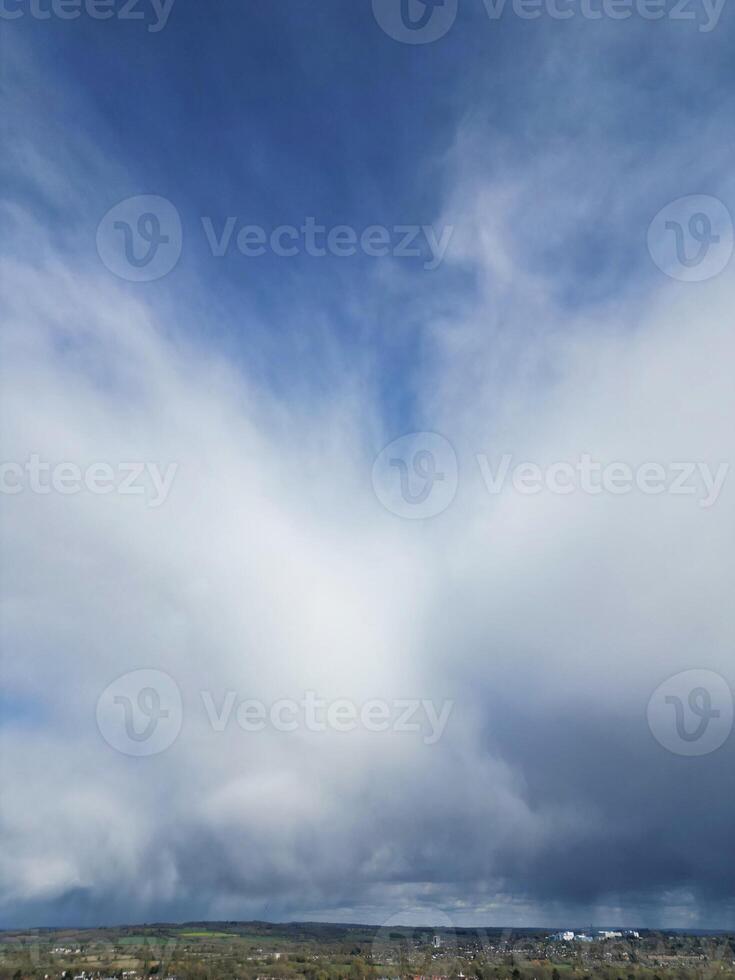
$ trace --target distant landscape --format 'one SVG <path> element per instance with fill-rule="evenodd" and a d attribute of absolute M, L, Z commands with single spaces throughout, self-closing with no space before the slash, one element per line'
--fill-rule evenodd
<path fill-rule="evenodd" d="M 192 922 L 179 925 L 153 924 L 87 929 L 32 929 L 0 932 L 0 980 L 106 980 L 189 980 L 225 980 L 464 980 L 641 980 L 735 980 L 735 933 L 598 929 L 577 930 L 446 928 L 315 923 L 219 922 Z"/>

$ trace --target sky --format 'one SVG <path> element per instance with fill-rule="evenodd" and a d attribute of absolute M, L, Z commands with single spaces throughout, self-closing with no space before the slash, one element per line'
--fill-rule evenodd
<path fill-rule="evenodd" d="M 734 786 L 733 419 L 735 16 L 729 3 L 706 0 L 268 0 L 1 0 L 3 121 L 1 439 L 0 927 L 251 918 L 505 926 L 735 928 Z"/>

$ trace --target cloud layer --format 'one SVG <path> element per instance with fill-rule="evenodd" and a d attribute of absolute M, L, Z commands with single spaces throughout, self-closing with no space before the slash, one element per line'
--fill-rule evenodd
<path fill-rule="evenodd" d="M 429 921 L 566 925 L 569 921 L 733 927 L 735 870 L 731 844 L 735 737 L 710 755 L 690 759 L 665 751 L 649 731 L 645 710 L 654 691 L 667 677 L 692 668 L 718 672 L 733 685 L 733 485 L 727 481 L 713 507 L 700 507 L 700 495 L 623 495 L 488 493 L 478 455 L 495 471 L 503 454 L 544 466 L 589 454 L 604 462 L 721 464 L 733 459 L 733 281 L 731 271 L 698 286 L 665 278 L 645 252 L 645 226 L 664 202 L 688 190 L 676 176 L 691 165 L 708 192 L 732 201 L 716 109 L 704 128 L 712 152 L 696 166 L 683 136 L 666 137 L 668 169 L 642 163 L 633 144 L 616 136 L 601 153 L 588 91 L 561 128 L 587 121 L 578 140 L 547 140 L 515 161 L 522 138 L 481 118 L 457 118 L 432 217 L 456 228 L 441 276 L 416 294 L 415 272 L 389 258 L 358 280 L 338 270 L 332 290 L 309 292 L 284 328 L 242 294 L 236 357 L 230 339 L 233 286 L 220 284 L 211 264 L 142 289 L 111 277 L 89 245 L 112 187 L 132 187 L 132 169 L 95 144 L 84 98 L 70 86 L 63 97 L 83 108 L 79 133 L 64 135 L 60 173 L 54 174 L 41 110 L 24 105 L 14 74 L 42 78 L 42 67 L 23 52 L 8 73 L 16 103 L 11 148 L 36 196 L 12 187 L 3 209 L 7 297 L 3 338 L 2 435 L 4 460 L 95 465 L 138 461 L 177 469 L 165 503 L 151 508 L 149 495 L 25 493 L 4 496 L 2 797 L 0 922 L 14 924 L 263 916 L 384 920 L 415 908 Z M 221 704 L 228 691 L 269 704 L 313 691 L 323 699 L 453 701 L 452 717 L 435 745 L 413 732 L 212 730 L 201 692 Z M 403 520 L 380 504 L 370 475 L 378 452 L 409 429 L 440 433 L 457 453 L 459 486 L 451 506 L 428 521 Z M 118 676 L 143 667 L 163 671 L 179 685 L 183 708 L 182 731 L 167 751 L 143 759 L 122 755 L 101 736 L 94 717 L 99 696 Z M 396 320 L 345 342 L 340 324 L 408 295 L 406 321 Z M 540 79 L 553 80 L 576 35 L 551 44 Z M 411 405 L 403 416 L 385 385 L 382 357 Z M 286 364 L 275 380 L 264 370 L 277 347 L 269 333 L 284 338 Z M 591 231 L 600 213 L 608 220 L 604 236 Z M 610 104 L 603 109 L 613 130 L 621 124 Z"/>

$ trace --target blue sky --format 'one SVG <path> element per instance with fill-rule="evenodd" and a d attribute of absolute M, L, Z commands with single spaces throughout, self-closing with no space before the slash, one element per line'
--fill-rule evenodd
<path fill-rule="evenodd" d="M 494 20 L 483 0 L 459 0 L 451 28 L 430 43 L 405 43 L 382 28 L 400 0 L 174 1 L 165 24 L 140 0 L 141 19 L 90 17 L 39 19 L 28 4 L 6 0 L 0 24 L 6 109 L 2 256 L 5 264 L 3 462 L 24 484 L 4 496 L 3 718 L 0 739 L 3 784 L 0 926 L 259 916 L 385 921 L 402 914 L 467 924 L 603 924 L 733 927 L 732 736 L 700 756 L 677 755 L 646 709 L 660 685 L 696 669 L 725 726 L 733 683 L 732 489 L 727 479 L 707 501 L 707 476 L 732 459 L 733 14 L 729 5 L 662 3 L 663 19 L 647 20 L 631 0 L 629 18 L 553 17 L 547 0 L 528 21 L 508 7 Z M 213 730 L 203 695 L 293 699 L 312 689 L 328 699 L 426 699 L 455 706 L 435 745 L 394 730 L 387 733 Z M 588 455 L 634 468 L 690 464 L 697 488 L 689 495 L 489 491 L 482 459 L 496 472 L 504 453 L 545 468 Z M 171 676 L 181 695 L 182 728 L 173 744 L 147 758 L 128 757 L 105 726 L 109 685 L 142 669 Z M 242 226 L 301 228 L 310 217 L 326 229 L 385 228 L 391 254 L 279 254 L 243 255 L 234 243 Z M 161 199 L 179 218 L 181 251 L 169 272 L 142 282 L 124 262 L 121 233 L 134 212 L 111 210 L 144 194 Z M 141 466 L 142 494 L 36 491 L 25 464 L 34 454 L 52 466 Z M 422 490 L 397 504 L 392 442 L 408 434 L 414 479 L 427 459 L 441 470 L 432 512 L 411 512 Z M 675 227 L 692 256 L 703 233 L 705 258 L 676 266 Z M 206 228 L 220 236 L 229 218 L 235 230 L 226 255 L 213 255 Z M 407 226 L 422 251 L 402 257 L 394 246 Z M 686 702 L 686 677 L 671 689 Z"/>

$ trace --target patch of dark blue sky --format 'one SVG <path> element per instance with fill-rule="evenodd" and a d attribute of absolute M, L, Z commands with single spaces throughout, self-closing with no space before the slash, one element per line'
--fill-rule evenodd
<path fill-rule="evenodd" d="M 398 43 L 380 30 L 367 0 L 219 0 L 206 4 L 176 0 L 164 30 L 150 34 L 138 20 L 17 21 L 10 23 L 68 88 L 48 91 L 40 79 L 27 79 L 31 89 L 67 127 L 91 134 L 105 155 L 120 162 L 126 179 L 108 181 L 101 213 L 125 196 L 151 192 L 169 198 L 181 212 L 184 229 L 183 258 L 164 284 L 150 283 L 145 297 L 154 304 L 171 283 L 189 300 L 194 328 L 228 346 L 233 357 L 256 360 L 265 385 L 287 388 L 306 358 L 315 368 L 310 382 L 318 387 L 325 335 L 347 363 L 356 358 L 372 365 L 385 416 L 393 430 L 419 423 L 411 379 L 415 366 L 427 356 L 423 326 L 429 309 L 450 314 L 473 294 L 473 274 L 448 261 L 429 273 L 418 259 L 400 259 L 400 276 L 379 276 L 379 258 L 300 255 L 244 257 L 232 243 L 224 258 L 212 257 L 201 223 L 204 215 L 220 230 L 231 215 L 241 224 L 300 226 L 308 215 L 327 227 L 440 223 L 452 177 L 451 150 L 463 126 L 486 136 L 477 143 L 475 167 L 490 179 L 510 162 L 496 147 L 510 145 L 519 169 L 559 144 L 574 147 L 586 140 L 630 149 L 630 167 L 639 172 L 652 152 L 691 127 L 693 150 L 706 157 L 706 138 L 695 131 L 702 100 L 734 90 L 726 40 L 732 15 L 726 8 L 717 31 L 701 35 L 691 23 L 524 20 L 509 15 L 491 22 L 481 0 L 461 1 L 456 25 L 440 42 L 416 47 Z M 638 261 L 638 245 L 659 202 L 622 221 L 617 205 L 627 173 L 605 190 L 594 225 L 579 224 L 559 240 L 548 229 L 542 203 L 551 189 L 540 182 L 520 221 L 527 262 L 547 274 L 561 303 L 573 309 L 606 297 L 655 271 Z M 669 175 L 661 172 L 661 205 L 673 195 Z M 569 192 L 584 174 L 568 172 Z M 60 235 L 66 232 L 65 216 L 54 215 Z M 83 119 L 76 108 L 80 95 L 88 109 Z M 85 238 L 93 258 L 94 228 Z"/>

